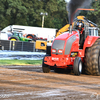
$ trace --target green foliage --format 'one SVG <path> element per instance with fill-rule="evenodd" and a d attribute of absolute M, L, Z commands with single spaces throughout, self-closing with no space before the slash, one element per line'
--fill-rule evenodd
<path fill-rule="evenodd" d="M 83 15 L 90 20 L 98 25 L 99 28 L 100 26 L 100 16 L 99 18 L 100 14 L 100 1 L 99 0 L 95 1 L 97 0 L 91 0 L 93 1 L 91 5 L 91 9 L 95 9 L 95 11 L 83 11 L 79 14 Z"/>
<path fill-rule="evenodd" d="M 41 12 L 45 13 L 46 11 L 48 14 L 48 16 L 45 16 L 44 21 L 44 27 L 53 28 L 61 29 L 59 28 L 61 28 L 68 23 L 68 13 L 66 9 L 66 4 L 65 0 L 0 0 L 0 27 L 3 28 L 9 25 L 21 25 L 34 26 L 41 27 L 42 21 L 42 16 L 40 14 Z M 84 16 L 95 23 L 100 27 L 100 1 L 98 0 L 97 1 L 93 0 L 91 1 L 93 1 L 91 5 L 91 8 L 93 8 L 97 10 L 98 11 L 82 11 L 80 14 Z"/>
<path fill-rule="evenodd" d="M 67 13 L 66 8 L 66 4 L 64 0 L 0 0 L 0 27 L 3 28 L 9 25 L 21 25 L 34 26 L 41 27 L 42 21 L 42 16 L 40 14 L 41 12 L 45 13 L 46 11 L 48 14 L 48 16 L 45 16 L 44 27 L 53 28 L 60 28 L 64 26 L 64 25 L 68 23 Z"/>
<path fill-rule="evenodd" d="M 97 0 L 92 0 L 91 9 L 95 9 L 95 11 L 83 11 L 79 14 L 82 15 L 86 16 L 85 17 L 93 22 L 98 25 L 99 29 L 100 27 L 100 16 L 99 18 L 100 14 L 100 1 L 99 0 L 95 1 Z M 100 36 L 100 32 L 99 30 L 99 34 Z"/>

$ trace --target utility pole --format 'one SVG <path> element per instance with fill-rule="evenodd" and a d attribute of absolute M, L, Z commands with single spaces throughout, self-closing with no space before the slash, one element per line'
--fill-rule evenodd
<path fill-rule="evenodd" d="M 44 26 L 44 17 L 48 15 L 47 11 L 46 13 L 41 12 L 40 14 L 42 17 L 42 29 Z"/>

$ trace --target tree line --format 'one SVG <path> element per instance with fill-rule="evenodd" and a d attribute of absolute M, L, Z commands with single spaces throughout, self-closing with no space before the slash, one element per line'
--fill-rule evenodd
<path fill-rule="evenodd" d="M 45 16 L 44 20 L 44 27 L 51 28 L 55 28 L 59 29 L 63 27 L 64 25 L 68 24 L 68 20 L 67 3 L 66 4 L 65 0 L 0 0 L 0 27 L 3 28 L 9 25 L 21 25 L 32 26 L 41 27 L 42 21 L 42 16 L 40 14 L 41 12 L 46 13 L 47 11 L 48 15 L 49 16 Z M 98 25 L 100 27 L 100 9 L 100 2 L 94 0 L 91 5 L 91 9 L 92 8 L 96 9 L 96 11 L 83 11 L 79 14 L 84 16 L 88 19 L 92 21 Z"/>

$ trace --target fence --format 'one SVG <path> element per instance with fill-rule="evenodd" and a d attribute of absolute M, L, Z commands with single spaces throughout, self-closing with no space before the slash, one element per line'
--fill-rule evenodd
<path fill-rule="evenodd" d="M 16 41 L 2 40 L 0 40 L 0 49 L 3 50 L 7 50 L 20 51 L 28 51 L 35 52 L 35 43 L 33 42 L 28 42 Z"/>

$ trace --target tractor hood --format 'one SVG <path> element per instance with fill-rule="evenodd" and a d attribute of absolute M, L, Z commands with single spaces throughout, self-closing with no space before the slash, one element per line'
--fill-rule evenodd
<path fill-rule="evenodd" d="M 19 38 L 22 40 L 20 41 L 27 41 L 25 42 L 29 41 L 32 41 L 32 39 L 27 38 L 23 37 Z"/>
<path fill-rule="evenodd" d="M 51 51 L 53 55 L 58 55 L 62 56 L 64 54 L 65 55 L 69 55 L 72 47 L 72 45 L 76 43 L 75 41 L 78 40 L 77 43 L 78 41 L 77 45 L 79 42 L 79 32 L 77 31 L 72 31 L 72 34 L 68 33 L 70 32 L 63 33 L 65 34 L 60 35 L 56 38 L 55 39 L 53 42 L 52 47 L 52 51 Z"/>
<path fill-rule="evenodd" d="M 79 35 L 79 31 L 75 30 L 77 31 L 72 31 L 72 33 L 71 35 L 69 31 L 67 32 L 63 32 L 65 33 L 60 35 L 56 38 L 54 39 L 56 40 L 65 40 L 70 38 L 71 36 L 77 34 L 75 35 Z"/>

